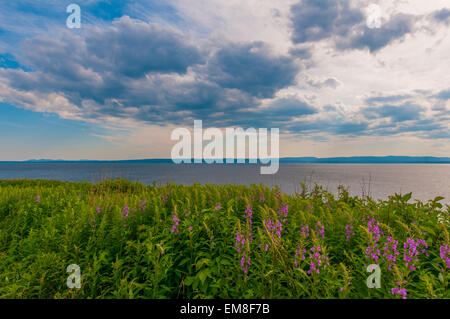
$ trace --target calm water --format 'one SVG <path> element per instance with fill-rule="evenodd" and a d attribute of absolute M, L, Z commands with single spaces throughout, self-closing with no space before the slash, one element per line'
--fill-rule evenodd
<path fill-rule="evenodd" d="M 0 179 L 26 178 L 35 179 L 54 179 L 66 181 L 85 181 L 96 182 L 105 178 L 121 177 L 140 181 L 145 184 L 164 184 L 169 181 L 188 185 L 195 182 L 217 184 L 240 184 L 263 183 L 269 186 L 279 184 L 283 192 L 292 193 L 301 190 L 299 183 L 304 183 L 309 186 L 316 183 L 320 184 L 330 191 L 336 192 L 339 185 L 345 185 L 355 195 L 370 194 L 373 198 L 384 199 L 395 193 L 404 193 L 413 192 L 413 199 L 428 200 L 438 196 L 446 197 L 443 203 L 450 204 L 450 165 L 446 164 L 321 164 L 282 164 L 277 174 L 273 175 L 260 175 L 259 165 L 193 165 L 155 164 L 84 164 L 54 163 L 50 164 L 38 163 L 0 164 Z"/>

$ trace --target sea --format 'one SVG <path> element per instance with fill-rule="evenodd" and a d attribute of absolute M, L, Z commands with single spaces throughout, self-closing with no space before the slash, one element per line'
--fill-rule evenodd
<path fill-rule="evenodd" d="M 235 184 L 239 185 L 262 184 L 272 187 L 278 185 L 283 192 L 291 194 L 301 191 L 301 182 L 308 187 L 318 184 L 337 195 L 339 185 L 346 187 L 353 196 L 369 196 L 377 200 L 384 200 L 395 193 L 400 194 L 412 193 L 412 200 L 428 201 L 438 196 L 444 197 L 441 203 L 450 205 L 450 164 L 281 164 L 277 173 L 273 175 L 260 175 L 260 165 L 254 164 L 201 164 L 143 163 L 0 163 L 0 179 L 48 179 L 66 181 L 86 181 L 95 183 L 105 179 L 121 177 L 140 182 L 147 185 L 163 185 L 170 182 L 190 185 L 194 183 L 209 184 Z"/>

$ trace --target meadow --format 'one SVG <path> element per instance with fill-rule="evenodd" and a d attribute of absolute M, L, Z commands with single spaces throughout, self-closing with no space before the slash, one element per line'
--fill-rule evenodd
<path fill-rule="evenodd" d="M 269 188 L 262 185 L 243 186 L 233 185 L 178 185 L 174 184 L 146 186 L 118 178 L 94 184 L 38 180 L 0 180 L 0 298 L 290 298 L 449 298 L 450 260 L 449 236 L 450 208 L 439 203 L 439 197 L 426 202 L 414 201 L 411 194 L 393 195 L 384 201 L 351 196 L 343 186 L 336 196 L 318 185 L 308 190 L 303 184 L 301 191 L 293 195 L 284 194 L 277 188 Z M 81 271 L 81 288 L 67 288 L 67 266 L 77 264 Z M 367 278 L 371 275 L 366 268 L 375 263 L 381 268 L 381 288 L 367 288 Z"/>

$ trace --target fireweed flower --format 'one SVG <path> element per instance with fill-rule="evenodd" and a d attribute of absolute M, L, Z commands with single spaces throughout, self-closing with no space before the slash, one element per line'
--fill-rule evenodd
<path fill-rule="evenodd" d="M 301 236 L 304 236 L 305 238 L 305 239 L 309 237 L 310 232 L 309 231 L 309 227 L 307 224 L 306 226 L 302 226 L 301 229 Z"/>
<path fill-rule="evenodd" d="M 279 212 L 279 218 L 284 221 L 283 222 L 285 225 L 286 226 L 288 222 L 289 205 L 285 205 L 282 201 L 281 206 Z"/>
<path fill-rule="evenodd" d="M 217 211 L 218 210 L 221 208 L 220 204 L 216 204 L 215 210 Z"/>
<path fill-rule="evenodd" d="M 406 250 L 404 253 L 404 257 L 405 265 L 412 271 L 416 270 L 416 266 L 415 263 L 418 262 L 418 256 L 421 252 L 421 254 L 426 254 L 428 257 L 428 252 L 427 254 L 426 250 L 428 246 L 425 240 L 421 239 L 413 240 L 415 239 L 408 238 L 406 242 L 404 244 L 404 249 Z"/>
<path fill-rule="evenodd" d="M 244 213 L 244 217 L 246 220 L 246 230 L 248 234 L 249 241 L 252 242 L 253 242 L 252 233 L 252 206 L 248 204 L 247 208 Z"/>
<path fill-rule="evenodd" d="M 306 259 L 305 254 L 306 254 L 306 250 L 303 246 L 303 244 L 304 243 L 300 242 L 295 252 L 294 261 L 294 265 L 297 267 L 299 267 L 298 259 L 303 260 L 305 260 Z"/>
<path fill-rule="evenodd" d="M 377 264 L 379 259 L 381 255 L 381 252 L 377 243 L 382 233 L 381 229 L 379 227 L 379 222 L 374 220 L 372 217 L 370 220 L 368 216 L 369 222 L 368 220 L 368 224 L 369 236 L 371 245 L 369 245 L 366 249 L 366 256 Z"/>
<path fill-rule="evenodd" d="M 447 268 L 450 268 L 450 247 L 447 245 L 443 246 L 440 246 L 440 257 L 446 264 Z M 444 269 L 440 269 L 443 271 L 444 271 Z"/>
<path fill-rule="evenodd" d="M 310 235 L 309 226 L 307 225 L 301 227 L 300 240 L 297 246 L 295 253 L 294 260 L 294 264 L 296 267 L 300 267 L 299 265 L 299 261 L 302 260 L 306 260 L 306 255 L 307 251 L 305 247 L 306 243 L 306 241 Z"/>
<path fill-rule="evenodd" d="M 252 235 L 252 209 L 251 205 L 248 205 L 244 213 L 244 216 L 246 220 L 244 233 L 237 232 L 236 237 L 235 247 L 236 247 L 239 255 L 240 261 L 240 265 L 244 273 L 247 274 L 250 263 L 250 244 L 253 240 Z"/>
<path fill-rule="evenodd" d="M 263 192 L 260 196 L 259 201 L 260 202 L 264 202 L 265 200 L 264 194 Z"/>
<path fill-rule="evenodd" d="M 238 252 L 240 260 L 240 265 L 245 275 L 248 271 L 248 268 L 250 264 L 250 248 L 248 236 L 244 235 L 237 231 L 236 235 L 236 239 L 235 246 Z"/>
<path fill-rule="evenodd" d="M 270 218 L 263 220 L 263 224 L 264 224 L 269 236 L 271 242 L 275 243 L 276 246 L 280 245 L 281 237 L 281 233 L 283 229 L 282 224 L 279 220 L 275 221 Z M 268 248 L 270 243 L 266 243 L 266 248 Z"/>
<path fill-rule="evenodd" d="M 123 209 L 121 217 L 122 217 L 123 220 L 124 218 L 124 227 L 126 227 L 126 223 L 125 219 L 128 218 L 129 212 L 129 207 L 127 206 L 126 205 Z"/>
<path fill-rule="evenodd" d="M 317 221 L 316 227 L 316 231 L 318 231 L 319 236 L 323 239 L 325 235 L 325 232 L 324 227 L 321 223 L 320 220 L 318 223 Z"/>
<path fill-rule="evenodd" d="M 100 212 L 100 206 L 97 206 L 96 212 L 99 214 Z"/>
<path fill-rule="evenodd" d="M 404 288 L 392 288 L 391 291 L 392 295 L 398 294 L 402 296 L 402 299 L 407 299 L 407 290 Z"/>
<path fill-rule="evenodd" d="M 179 231 L 177 227 L 179 224 L 180 219 L 176 216 L 176 215 L 175 213 L 172 217 L 172 219 L 174 223 L 171 229 L 171 232 L 177 234 L 178 234 Z"/>
<path fill-rule="evenodd" d="M 129 213 L 129 208 L 130 207 L 126 206 L 123 208 L 122 215 L 120 216 L 125 217 L 123 216 L 128 217 Z"/>
<path fill-rule="evenodd" d="M 388 264 L 388 270 L 391 270 L 393 266 L 394 266 L 397 259 L 396 255 L 397 256 L 401 254 L 399 252 L 397 249 L 398 245 L 398 241 L 394 239 L 390 236 L 387 237 L 387 242 L 385 243 L 383 257 Z"/>
<path fill-rule="evenodd" d="M 310 253 L 309 257 L 310 269 L 308 270 L 308 274 L 313 274 L 314 272 L 318 274 L 320 273 L 320 269 L 329 266 L 328 256 L 324 255 L 321 246 L 317 245 L 318 246 L 314 246 L 310 249 L 312 253 Z"/>
<path fill-rule="evenodd" d="M 160 194 L 160 196 L 164 204 L 166 204 L 168 200 L 168 195 Z"/>
<path fill-rule="evenodd" d="M 141 201 L 140 206 L 143 212 L 144 210 L 145 212 L 146 206 L 147 201 L 145 200 L 143 201 Z"/>
<path fill-rule="evenodd" d="M 351 238 L 355 233 L 353 230 L 353 226 L 351 225 L 346 224 L 346 240 L 349 242 Z"/>

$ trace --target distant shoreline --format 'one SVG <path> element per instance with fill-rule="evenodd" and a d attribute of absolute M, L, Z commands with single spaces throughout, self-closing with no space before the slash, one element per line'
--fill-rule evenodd
<path fill-rule="evenodd" d="M 430 157 L 396 156 L 385 156 L 381 157 L 373 156 L 369 156 L 365 157 L 333 157 L 329 158 L 307 157 L 285 157 L 279 159 L 280 164 L 450 164 L 450 157 Z M 119 164 L 123 163 L 128 164 L 174 164 L 171 159 L 145 159 L 123 160 L 62 160 L 40 159 L 31 159 L 33 160 L 19 161 L 0 161 L 0 164 L 13 164 L 42 163 L 49 164 L 64 163 L 81 164 L 86 163 L 93 164 L 97 163 L 102 164 Z M 250 159 L 246 159 L 246 163 L 247 165 Z M 238 164 L 235 159 L 233 164 Z M 226 159 L 223 159 L 225 165 Z M 206 163 L 204 159 L 202 163 Z M 214 163 L 219 165 L 222 163 Z M 258 164 L 260 163 L 258 159 Z"/>

